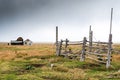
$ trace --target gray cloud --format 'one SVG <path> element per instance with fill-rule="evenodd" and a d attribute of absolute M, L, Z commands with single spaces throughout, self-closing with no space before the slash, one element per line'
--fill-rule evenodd
<path fill-rule="evenodd" d="M 50 1 L 47 0 L 0 0 L 0 17 L 4 18 L 4 17 L 8 16 L 6 17 L 11 17 L 12 16 L 13 17 L 18 15 L 19 14 L 24 14 L 25 12 L 28 13 L 32 13 L 35 9 L 45 5 L 47 1 L 48 2 Z"/>
<path fill-rule="evenodd" d="M 62 28 L 64 28 L 63 33 L 65 34 L 66 32 L 65 30 L 69 30 L 68 31 L 66 31 L 71 33 L 65 35 L 67 36 L 71 35 L 71 38 L 78 39 L 77 37 L 72 36 L 71 34 L 83 34 L 81 33 L 89 27 L 89 25 L 93 25 L 95 29 L 102 28 L 104 28 L 100 26 L 108 26 L 107 29 L 109 28 L 110 10 L 111 7 L 113 7 L 115 11 L 114 21 L 113 22 L 117 21 L 116 22 L 117 26 L 119 26 L 119 15 L 120 13 L 119 8 L 120 6 L 119 5 L 120 1 L 118 0 L 0 0 L 0 34 L 4 34 L 4 36 L 2 35 L 0 35 L 4 37 L 3 40 L 7 39 L 9 40 L 11 40 L 7 38 L 9 34 L 9 36 L 13 37 L 17 35 L 20 35 L 27 36 L 32 33 L 33 38 L 35 36 L 34 40 L 38 40 L 36 34 L 42 34 L 43 29 L 45 29 L 43 33 L 46 33 L 46 36 L 48 31 L 52 32 L 53 31 L 55 26 L 57 25 Z M 39 38 L 42 38 L 43 36 L 44 35 L 39 35 Z M 42 40 L 46 40 L 48 38 L 46 37 Z M 95 32 L 95 33 L 99 34 L 99 31 Z M 53 39 L 53 36 L 50 37 L 52 38 L 50 41 Z M 64 35 L 60 37 L 65 37 Z M 49 30 L 52 29 L 51 31 Z M 85 35 L 80 35 L 83 36 Z"/>

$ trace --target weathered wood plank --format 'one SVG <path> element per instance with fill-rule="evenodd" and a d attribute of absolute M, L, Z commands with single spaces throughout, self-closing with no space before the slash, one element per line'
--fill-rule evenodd
<path fill-rule="evenodd" d="M 86 58 L 96 61 L 101 63 L 105 63 L 106 65 L 106 62 L 105 61 L 101 61 L 93 58 L 92 57 L 88 57 L 88 55 Z"/>
<path fill-rule="evenodd" d="M 95 55 L 98 56 L 96 55 L 104 56 L 108 56 L 105 54 L 94 53 L 86 51 L 86 54 L 91 55 Z"/>

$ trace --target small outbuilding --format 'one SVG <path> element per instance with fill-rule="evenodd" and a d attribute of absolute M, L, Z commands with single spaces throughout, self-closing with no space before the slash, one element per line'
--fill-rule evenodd
<path fill-rule="evenodd" d="M 25 45 L 32 45 L 32 41 L 30 39 L 26 39 L 24 42 Z"/>

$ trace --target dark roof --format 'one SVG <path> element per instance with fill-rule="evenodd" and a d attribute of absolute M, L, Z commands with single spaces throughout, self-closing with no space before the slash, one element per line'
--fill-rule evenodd
<path fill-rule="evenodd" d="M 25 41 L 32 41 L 30 39 L 26 39 Z"/>
<path fill-rule="evenodd" d="M 23 41 L 23 38 L 22 37 L 18 37 L 17 40 L 18 41 Z"/>

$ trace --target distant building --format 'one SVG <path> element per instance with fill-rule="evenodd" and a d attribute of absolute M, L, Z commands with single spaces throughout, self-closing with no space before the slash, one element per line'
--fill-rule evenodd
<path fill-rule="evenodd" d="M 13 45 L 24 45 L 24 41 L 22 37 L 18 37 L 17 40 L 11 40 L 10 44 Z"/>
<path fill-rule="evenodd" d="M 32 41 L 28 39 L 27 38 L 24 42 L 25 45 L 32 45 Z"/>
<path fill-rule="evenodd" d="M 7 44 L 10 45 L 32 45 L 32 41 L 28 39 L 27 39 L 24 41 L 22 37 L 18 37 L 17 40 L 11 40 L 11 42 Z"/>

